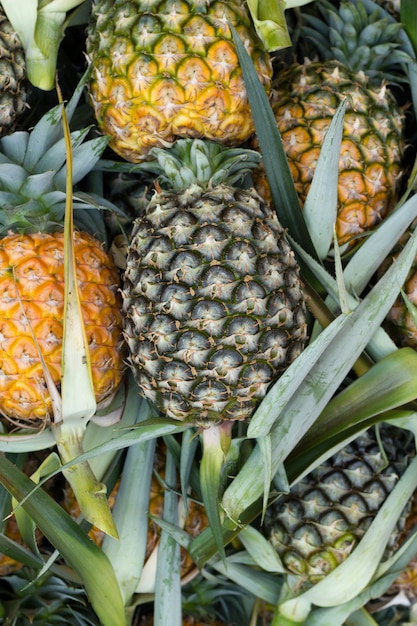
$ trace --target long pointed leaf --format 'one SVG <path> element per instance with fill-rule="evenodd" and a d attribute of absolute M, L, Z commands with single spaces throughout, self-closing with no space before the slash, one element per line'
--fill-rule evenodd
<path fill-rule="evenodd" d="M 100 618 L 104 626 L 126 626 L 123 603 L 114 572 L 109 561 L 102 551 L 98 548 L 78 526 L 74 520 L 46 493 L 40 489 L 33 493 L 33 482 L 4 456 L 0 454 L 0 482 L 16 500 L 21 501 L 31 493 L 30 497 L 25 500 L 23 507 L 33 520 L 41 531 L 80 577 L 95 611 Z"/>
<path fill-rule="evenodd" d="M 252 61 L 248 54 L 235 29 L 230 24 L 245 82 L 264 165 L 278 217 L 283 226 L 287 228 L 292 237 L 302 245 L 313 257 L 318 257 L 308 231 L 300 205 L 281 139 L 273 113 L 266 94 L 255 71 Z"/>

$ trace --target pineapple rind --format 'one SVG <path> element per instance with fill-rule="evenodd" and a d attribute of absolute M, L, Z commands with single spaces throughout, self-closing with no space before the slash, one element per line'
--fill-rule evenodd
<path fill-rule="evenodd" d="M 290 492 L 278 498 L 266 511 L 264 528 L 266 535 L 279 554 L 288 571 L 299 576 L 304 584 L 314 584 L 333 570 L 348 557 L 370 525 L 373 519 L 407 467 L 414 450 L 407 432 L 400 429 L 383 425 L 381 429 L 382 452 L 373 429 L 365 432 L 293 486 Z M 388 544 L 387 551 L 394 548 L 407 516 L 404 512 Z"/>
<path fill-rule="evenodd" d="M 240 0 L 226 3 L 221 1 L 199 2 L 174 0 L 170 1 L 117 0 L 113 2 L 99 0 L 94 3 L 87 44 L 87 51 L 91 67 L 90 96 L 98 123 L 104 133 L 111 137 L 110 146 L 126 160 L 136 162 L 146 158 L 151 148 L 173 142 L 178 137 L 202 137 L 231 145 L 237 145 L 248 139 L 254 129 L 244 83 L 228 22 L 232 23 L 245 43 L 263 85 L 269 92 L 272 74 L 270 59 L 257 36 L 246 9 Z"/>
<path fill-rule="evenodd" d="M 272 105 L 300 202 L 304 204 L 312 179 L 324 137 L 338 106 L 347 97 L 347 103 L 339 163 L 338 202 L 336 229 L 339 244 L 351 243 L 371 230 L 394 208 L 400 189 L 404 143 L 403 132 L 404 117 L 389 90 L 384 87 L 370 87 L 363 73 L 354 74 L 337 61 L 307 62 L 301 65 L 293 65 L 278 74 L 272 93 Z M 257 189 L 264 197 L 269 198 L 269 190 L 264 177 L 255 175 Z"/>
<path fill-rule="evenodd" d="M 41 352 L 53 381 L 58 387 L 61 380 L 62 341 L 64 296 L 63 231 L 52 233 L 40 233 L 24 235 L 10 234 L 0 240 L 0 412 L 8 418 L 15 420 L 51 420 L 53 416 L 51 402 L 40 357 Z M 124 372 L 120 303 L 118 291 L 119 277 L 110 257 L 96 239 L 86 233 L 75 232 L 74 240 L 81 304 L 91 358 L 93 382 L 98 403 L 113 394 L 121 380 Z"/>

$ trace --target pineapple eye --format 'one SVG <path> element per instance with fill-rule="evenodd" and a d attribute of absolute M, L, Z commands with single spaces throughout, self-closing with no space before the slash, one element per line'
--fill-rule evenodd
<path fill-rule="evenodd" d="M 208 352 L 211 348 L 211 343 L 206 335 L 197 331 L 187 331 L 181 335 L 177 343 L 177 355 L 190 365 L 199 368 L 204 367 L 207 362 L 207 356 Z"/>
<path fill-rule="evenodd" d="M 222 349 L 218 350 L 211 355 L 210 360 L 208 365 L 211 370 L 215 370 L 217 374 L 221 376 L 225 376 L 229 370 L 237 367 L 241 365 L 243 361 L 242 356 L 236 351 L 232 349 Z"/>

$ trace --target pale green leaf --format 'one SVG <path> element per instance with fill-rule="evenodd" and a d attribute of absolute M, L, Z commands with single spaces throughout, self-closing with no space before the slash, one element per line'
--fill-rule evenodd
<path fill-rule="evenodd" d="M 181 571 L 180 546 L 166 531 L 162 529 L 158 548 L 157 571 L 155 593 L 154 626 L 182 626 L 181 594 Z M 164 505 L 163 518 L 172 524 L 178 524 L 178 499 L 174 490 L 166 489 L 164 493 Z M 177 480 L 175 460 L 167 449 L 165 472 L 165 479 L 168 485 L 175 485 Z"/>
<path fill-rule="evenodd" d="M 47 494 L 39 489 L 33 492 L 33 482 L 4 456 L 0 454 L 0 483 L 20 502 L 24 500 L 23 506 L 40 530 L 78 575 L 87 592 L 89 599 L 103 626 L 126 626 L 123 603 L 114 573 L 110 563 L 100 548 L 96 546 L 69 515 Z"/>
<path fill-rule="evenodd" d="M 343 131 L 344 117 L 347 99 L 344 99 L 339 106 L 334 115 L 327 131 L 322 145 L 312 181 L 303 208 L 305 221 L 319 258 L 324 260 L 327 256 L 332 245 L 337 214 L 338 192 L 338 181 L 340 150 Z"/>

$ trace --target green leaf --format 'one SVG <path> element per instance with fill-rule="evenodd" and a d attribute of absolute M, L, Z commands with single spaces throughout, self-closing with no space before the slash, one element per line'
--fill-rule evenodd
<path fill-rule="evenodd" d="M 182 622 L 181 597 L 181 576 L 180 545 L 162 528 L 158 549 L 157 572 L 155 592 L 154 626 L 181 626 Z M 178 499 L 174 490 L 166 489 L 164 493 L 164 508 L 163 517 L 169 523 L 178 525 Z M 168 485 L 176 485 L 177 480 L 175 460 L 167 449 L 165 472 L 165 480 Z"/>
<path fill-rule="evenodd" d="M 33 520 L 22 507 L 15 511 L 15 517 L 19 530 L 21 536 L 25 544 L 31 549 L 34 554 L 39 555 L 39 552 L 35 535 L 36 526 Z M 33 482 L 38 483 L 41 478 L 60 468 L 60 460 L 58 455 L 53 451 L 41 464 L 30 478 Z M 15 508 L 17 504 L 16 500 L 12 497 L 12 507 Z"/>
<path fill-rule="evenodd" d="M 83 317 L 78 286 L 74 239 L 72 195 L 72 172 L 73 156 L 69 124 L 65 109 L 62 108 L 62 119 L 67 159 L 66 182 L 66 199 L 64 233 L 64 289 L 62 357 L 61 396 L 54 405 L 54 421 L 51 427 L 54 433 L 59 453 L 64 464 L 70 462 L 82 452 L 82 444 L 87 423 L 95 413 L 97 408 L 92 376 L 90 352 Z M 89 522 L 111 536 L 117 537 L 117 529 L 114 523 L 106 495 L 106 487 L 97 480 L 88 462 L 74 463 L 67 469 L 62 468 L 63 473 L 73 490 L 82 513 Z M 53 387 L 53 383 L 48 383 L 47 370 L 45 376 L 51 398 L 58 393 Z"/>
<path fill-rule="evenodd" d="M 244 78 L 249 101 L 251 108 L 263 161 L 276 211 L 281 224 L 288 229 L 289 233 L 307 252 L 317 259 L 317 254 L 311 240 L 299 202 L 280 135 L 268 98 L 255 70 L 251 59 L 233 26 L 231 26 L 232 32 Z"/>
<path fill-rule="evenodd" d="M 288 47 L 292 45 L 286 22 L 285 14 L 286 4 L 285 0 L 248 0 L 247 4 L 257 33 L 264 45 L 267 51 L 273 51 Z"/>
<path fill-rule="evenodd" d="M 149 521 L 148 517 L 150 486 L 153 468 L 153 461 L 155 446 L 155 439 L 132 446 L 128 449 L 123 469 L 119 488 L 113 510 L 113 515 L 118 531 L 118 540 L 106 535 L 104 539 L 102 548 L 112 565 L 119 583 L 125 606 L 129 604 L 141 577 L 146 550 L 148 527 Z M 142 400 L 137 393 L 131 394 L 129 399 L 131 404 L 136 400 L 136 405 L 140 404 Z M 141 419 L 146 419 L 146 412 L 142 411 L 140 415 Z"/>
<path fill-rule="evenodd" d="M 377 363 L 364 374 L 344 389 L 329 402 L 313 425 L 305 434 L 301 440 L 288 457 L 288 463 L 295 462 L 298 472 L 304 472 L 311 462 L 320 456 L 318 450 L 328 447 L 330 440 L 334 444 L 341 441 L 345 438 L 345 431 L 356 432 L 351 428 L 355 426 L 357 431 L 364 429 L 362 423 L 367 421 L 371 417 L 377 416 L 417 399 L 417 380 L 415 374 L 417 367 L 417 352 L 410 348 L 404 348 L 396 351 Z"/>
<path fill-rule="evenodd" d="M 345 98 L 339 106 L 334 115 L 322 145 L 313 178 L 303 209 L 304 218 L 315 248 L 320 259 L 324 260 L 327 256 L 332 245 L 337 215 L 338 191 L 338 180 L 340 151 L 343 132 L 343 126 L 347 100 Z"/>
<path fill-rule="evenodd" d="M 417 17 L 416 6 L 414 0 L 401 0 L 400 15 L 401 22 L 404 24 L 404 27 L 413 46 L 415 54 L 417 55 Z"/>
<path fill-rule="evenodd" d="M 68 564 L 79 576 L 85 588 L 92 606 L 101 620 L 103 626 L 126 626 L 123 603 L 115 574 L 108 559 L 104 554 L 79 527 L 73 519 L 46 493 L 42 490 L 33 491 L 34 483 L 12 463 L 4 456 L 0 454 L 0 482 L 18 502 L 25 500 L 23 507 L 33 520 L 44 535 L 59 552 Z"/>

